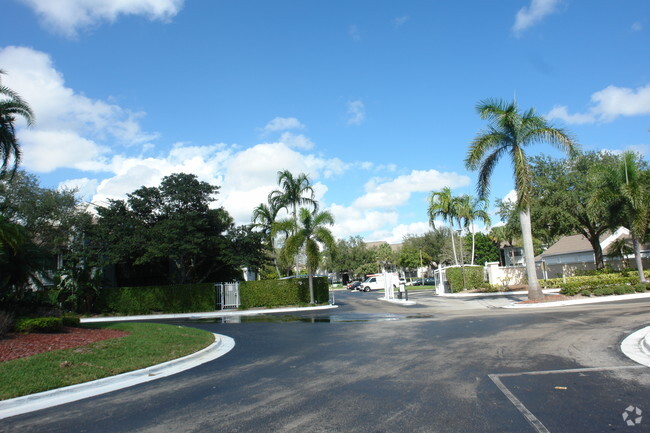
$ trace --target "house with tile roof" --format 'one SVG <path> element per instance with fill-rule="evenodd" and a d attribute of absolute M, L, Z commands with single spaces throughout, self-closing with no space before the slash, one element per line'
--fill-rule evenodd
<path fill-rule="evenodd" d="M 540 264 L 543 271 L 548 278 L 573 275 L 578 271 L 591 270 L 596 269 L 595 257 L 593 249 L 589 241 L 581 234 L 563 237 L 541 254 L 535 258 L 536 263 Z M 620 258 L 607 257 L 607 254 L 611 247 L 618 239 L 630 239 L 629 230 L 620 226 L 616 231 L 603 234 L 600 239 L 601 246 L 604 256 L 605 265 L 617 269 L 627 266 L 635 268 L 633 255 Z M 642 254 L 644 269 L 650 264 L 650 245 L 642 245 Z"/>

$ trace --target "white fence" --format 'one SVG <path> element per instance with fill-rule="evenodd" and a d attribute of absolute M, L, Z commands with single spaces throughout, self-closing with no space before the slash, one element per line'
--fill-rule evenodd
<path fill-rule="evenodd" d="M 229 309 L 235 309 L 239 308 L 240 304 L 239 287 L 239 282 L 230 282 L 228 283 L 215 283 L 216 303 L 216 309 L 220 310 Z"/>

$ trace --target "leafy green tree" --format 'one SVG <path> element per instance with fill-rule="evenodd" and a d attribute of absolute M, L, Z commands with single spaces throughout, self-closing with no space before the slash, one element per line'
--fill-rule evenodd
<path fill-rule="evenodd" d="M 424 251 L 422 249 L 411 247 L 407 247 L 403 246 L 399 253 L 399 260 L 398 262 L 401 267 L 412 270 L 417 269 L 421 267 L 428 266 L 432 262 L 432 258 Z"/>
<path fill-rule="evenodd" d="M 99 217 L 96 229 L 97 244 L 102 250 L 109 263 L 116 264 L 123 283 L 143 285 L 166 282 L 179 283 L 203 282 L 212 279 L 226 280 L 238 276 L 238 271 L 233 264 L 232 239 L 227 238 L 228 232 L 235 228 L 232 217 L 222 208 L 211 209 L 210 205 L 218 191 L 218 187 L 199 181 L 195 175 L 181 173 L 164 177 L 159 187 L 142 187 L 127 196 L 127 200 L 114 200 L 109 202 L 109 206 L 97 209 Z"/>
<path fill-rule="evenodd" d="M 589 241 L 594 253 L 596 265 L 599 269 L 604 267 L 603 252 L 601 248 L 600 237 L 609 229 L 607 208 L 603 203 L 591 200 L 599 188 L 598 173 L 616 170 L 618 159 L 615 155 L 604 152 L 588 152 L 571 159 L 556 159 L 544 156 L 531 157 L 532 178 L 533 184 L 531 206 L 531 211 L 536 217 L 532 223 L 533 237 L 543 240 L 547 247 L 554 243 L 561 236 L 580 233 Z"/>
<path fill-rule="evenodd" d="M 17 116 L 24 118 L 28 125 L 32 125 L 34 119 L 34 115 L 28 103 L 23 100 L 18 93 L 0 83 L 0 175 L 5 175 L 12 159 L 13 163 L 12 172 L 16 170 L 21 158 L 21 153 L 20 146 L 15 133 L 15 122 Z M 0 75 L 5 75 L 4 71 L 0 69 Z"/>
<path fill-rule="evenodd" d="M 650 219 L 650 171 L 645 169 L 644 164 L 640 158 L 632 152 L 626 152 L 621 155 L 619 166 L 614 170 L 602 170 L 599 179 L 599 187 L 592 198 L 593 203 L 604 204 L 608 210 L 610 229 L 622 225 L 630 230 L 637 269 L 640 282 L 647 282 L 644 276 L 640 244 L 646 236 Z"/>
<path fill-rule="evenodd" d="M 306 262 L 309 281 L 310 297 L 310 303 L 314 304 L 313 275 L 318 268 L 321 257 L 320 244 L 330 249 L 334 244 L 334 239 L 330 231 L 326 226 L 334 224 L 334 218 L 329 212 L 325 211 L 312 213 L 307 209 L 301 207 L 298 221 L 298 225 L 294 234 L 288 238 L 284 247 L 290 254 L 294 256 L 304 247 L 306 254 Z"/>
<path fill-rule="evenodd" d="M 389 268 L 398 263 L 398 256 L 393 250 L 391 246 L 387 243 L 384 243 L 374 248 L 370 249 L 374 256 L 377 261 L 385 268 Z"/>
<path fill-rule="evenodd" d="M 352 278 L 359 278 L 365 276 L 366 272 L 357 272 L 363 265 L 372 264 L 376 267 L 376 258 L 373 252 L 367 248 L 363 239 L 359 236 L 354 236 L 346 240 L 342 239 L 338 240 L 335 246 L 330 251 L 328 268 L 336 272 L 346 273 Z"/>
<path fill-rule="evenodd" d="M 475 243 L 475 247 L 476 262 L 480 264 L 488 262 L 494 262 L 500 260 L 500 256 L 499 245 L 495 242 L 487 235 L 480 232 L 475 234 L 473 241 Z"/>
<path fill-rule="evenodd" d="M 487 130 L 479 132 L 470 146 L 465 162 L 467 169 L 479 171 L 477 187 L 479 198 L 484 199 L 489 195 L 489 182 L 499 160 L 505 155 L 509 155 L 514 169 L 515 187 L 517 194 L 517 208 L 519 213 L 527 275 L 529 299 L 540 299 L 544 297 L 536 275 L 530 211 L 533 184 L 531 169 L 525 150 L 527 146 L 541 142 L 547 142 L 572 155 L 577 152 L 577 145 L 567 132 L 548 123 L 543 117 L 536 114 L 534 108 L 523 112 L 519 112 L 516 102 L 508 103 L 501 100 L 484 100 L 477 105 L 477 110 L 481 118 L 490 122 Z"/>
<path fill-rule="evenodd" d="M 458 221 L 460 228 L 460 221 L 458 211 L 458 199 L 452 195 L 451 190 L 448 186 L 439 191 L 432 191 L 429 197 L 428 215 L 431 226 L 435 228 L 434 219 L 440 216 L 444 221 L 448 222 L 451 229 L 451 236 L 454 262 L 458 266 L 458 261 L 453 232 L 454 221 Z"/>

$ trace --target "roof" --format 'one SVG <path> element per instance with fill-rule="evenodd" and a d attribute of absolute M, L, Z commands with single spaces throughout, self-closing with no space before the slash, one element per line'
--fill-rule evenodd
<path fill-rule="evenodd" d="M 371 242 L 364 242 L 366 247 L 370 249 L 376 248 L 384 244 L 388 244 L 391 248 L 394 252 L 398 251 L 402 248 L 402 243 L 394 244 L 389 244 L 385 241 L 373 241 Z"/>
<path fill-rule="evenodd" d="M 593 250 L 589 241 L 582 235 L 578 234 L 579 235 L 566 236 L 559 239 L 556 243 L 551 246 L 538 257 L 550 256 L 555 255 L 589 251 Z"/>

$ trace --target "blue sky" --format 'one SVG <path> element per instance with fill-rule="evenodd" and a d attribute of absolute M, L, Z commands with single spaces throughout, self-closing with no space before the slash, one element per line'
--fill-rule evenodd
<path fill-rule="evenodd" d="M 221 186 L 217 204 L 225 207 L 239 223 L 248 223 L 251 211 L 274 188 L 278 169 L 309 173 L 320 200 L 336 217 L 334 232 L 339 238 L 360 234 L 368 240 L 399 242 L 405 234 L 427 231 L 426 199 L 429 192 L 450 185 L 455 194 L 474 193 L 476 176 L 465 169 L 463 161 L 471 140 L 485 125 L 473 109 L 478 101 L 488 98 L 516 99 L 521 108 L 534 107 L 558 126 L 568 128 L 585 150 L 635 150 L 646 155 L 650 149 L 650 4 L 645 0 L 609 0 L 341 1 L 101 0 L 5 0 L 0 18 L 0 68 L 7 71 L 2 83 L 19 92 L 35 108 L 36 126 L 18 130 L 24 153 L 22 167 L 38 176 L 46 187 L 76 186 L 87 199 L 100 204 L 111 198 L 119 198 L 143 185 L 157 185 L 163 176 L 182 171 L 195 173 L 201 179 Z M 505 160 L 492 177 L 492 204 L 513 190 L 512 171 Z M 529 151 L 560 156 L 548 145 L 539 145 Z"/>

